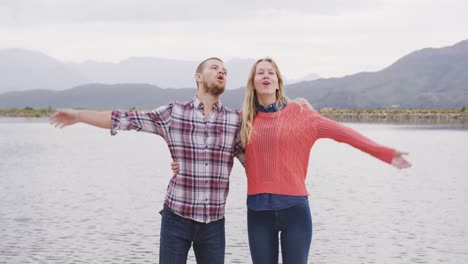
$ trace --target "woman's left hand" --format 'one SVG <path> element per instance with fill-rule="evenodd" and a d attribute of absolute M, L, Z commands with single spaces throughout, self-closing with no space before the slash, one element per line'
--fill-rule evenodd
<path fill-rule="evenodd" d="M 392 159 L 392 163 L 391 164 L 395 167 L 399 169 L 402 169 L 411 167 L 412 165 L 409 161 L 404 158 L 403 156 L 408 154 L 409 153 L 405 152 L 396 151 Z"/>
<path fill-rule="evenodd" d="M 176 175 L 180 170 L 180 165 L 177 161 L 173 161 L 171 164 L 171 169 L 174 175 Z"/>

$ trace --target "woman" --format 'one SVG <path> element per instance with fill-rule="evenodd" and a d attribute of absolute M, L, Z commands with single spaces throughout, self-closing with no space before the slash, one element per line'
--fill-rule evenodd
<path fill-rule="evenodd" d="M 275 62 L 269 57 L 257 61 L 252 67 L 248 81 L 242 112 L 241 140 L 245 150 L 245 167 L 248 180 L 248 196 L 247 200 L 248 214 L 248 228 L 249 244 L 253 263 L 278 263 L 279 241 L 281 245 L 283 263 L 301 264 L 307 262 L 312 235 L 312 221 L 305 183 L 311 148 L 317 139 L 329 138 L 339 142 L 346 143 L 398 168 L 407 168 L 412 165 L 404 158 L 402 153 L 376 143 L 350 128 L 328 119 L 316 112 L 303 100 L 291 100 L 285 95 L 282 76 Z"/>

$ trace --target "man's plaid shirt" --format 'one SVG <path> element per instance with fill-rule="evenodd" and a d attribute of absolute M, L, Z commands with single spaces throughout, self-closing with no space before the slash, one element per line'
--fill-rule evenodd
<path fill-rule="evenodd" d="M 223 106 L 219 101 L 214 104 L 212 112 L 206 122 L 204 118 L 204 104 L 195 96 L 192 101 L 184 103 L 174 102 L 156 109 L 150 112 L 123 112 L 116 110 L 112 111 L 112 125 L 111 134 L 115 135 L 118 130 L 137 130 L 157 134 L 164 138 L 168 145 L 172 158 L 180 163 L 180 170 L 178 174 L 173 176 L 168 186 L 165 202 L 175 213 L 183 217 L 199 222 L 207 223 L 224 218 L 225 204 L 229 189 L 229 176 L 234 162 L 233 160 L 235 155 L 243 164 L 244 160 L 244 151 L 241 146 L 240 139 L 240 117 L 239 113 Z"/>

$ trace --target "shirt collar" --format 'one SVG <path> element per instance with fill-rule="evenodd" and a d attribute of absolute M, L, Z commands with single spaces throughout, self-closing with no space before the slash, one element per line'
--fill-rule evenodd
<path fill-rule="evenodd" d="M 277 112 L 278 110 L 276 103 L 276 102 L 271 104 L 266 107 L 265 107 L 259 103 L 257 101 L 256 106 L 258 111 L 263 112 Z"/>
<path fill-rule="evenodd" d="M 255 103 L 256 103 L 257 110 L 261 112 L 277 112 L 282 109 L 286 106 L 286 102 L 284 101 L 280 101 L 278 104 L 275 102 L 271 104 L 266 107 L 265 107 L 256 101 Z"/>
<path fill-rule="evenodd" d="M 204 110 L 204 103 L 202 101 L 201 102 L 197 96 L 194 96 L 193 100 L 193 104 L 194 108 L 201 110 Z M 218 112 L 224 110 L 224 106 L 219 99 L 218 101 L 213 104 L 213 109 L 217 110 Z"/>

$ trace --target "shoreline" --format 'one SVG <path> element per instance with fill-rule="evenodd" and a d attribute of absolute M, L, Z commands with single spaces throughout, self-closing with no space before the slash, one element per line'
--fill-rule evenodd
<path fill-rule="evenodd" d="M 365 122 L 388 123 L 468 123 L 468 112 L 464 109 L 460 110 L 456 109 L 322 109 L 318 111 L 326 117 L 336 121 L 345 122 Z"/>
<path fill-rule="evenodd" d="M 340 109 L 324 108 L 317 111 L 326 117 L 339 122 L 355 122 L 388 123 L 468 123 L 468 111 L 466 108 L 458 109 Z M 46 109 L 36 108 L 26 108 L 22 109 L 0 109 L 0 117 L 5 118 L 48 118 L 55 110 L 50 108 Z"/>

